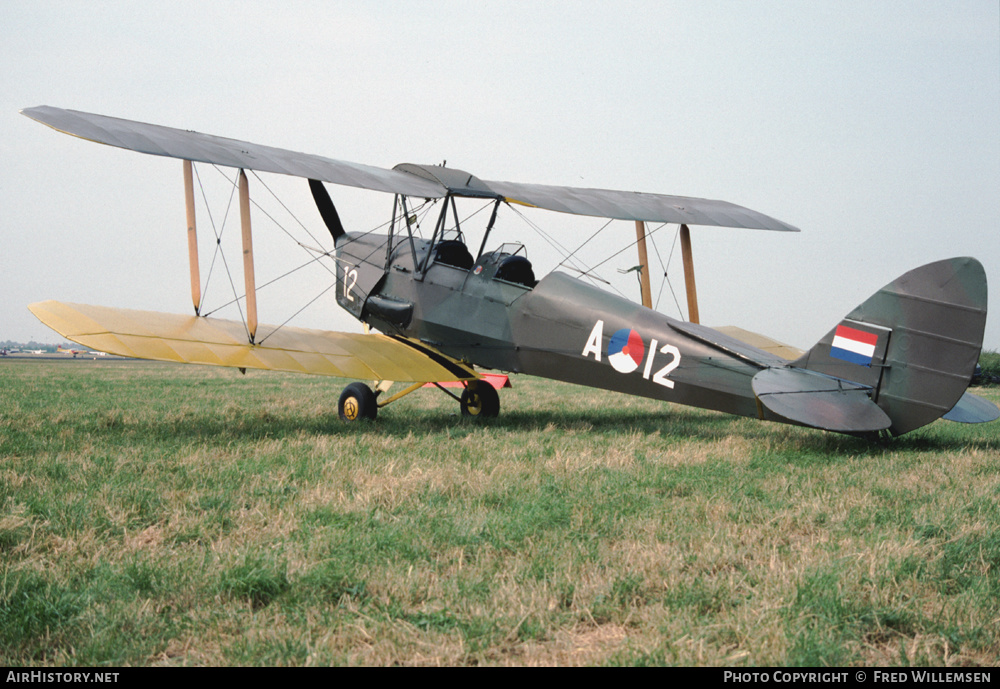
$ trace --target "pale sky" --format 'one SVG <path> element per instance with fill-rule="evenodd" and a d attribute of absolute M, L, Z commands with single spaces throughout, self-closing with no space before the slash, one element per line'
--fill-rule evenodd
<path fill-rule="evenodd" d="M 70 138 L 21 116 L 19 109 L 44 104 L 167 125 L 388 168 L 400 162 L 447 163 L 487 179 L 632 190 L 722 199 L 746 206 L 802 228 L 798 234 L 692 227 L 702 323 L 746 327 L 800 347 L 810 346 L 867 296 L 908 269 L 939 259 L 968 254 L 982 260 L 991 281 L 991 303 L 1000 310 L 1000 8 L 997 0 L 814 1 L 803 0 L 606 2 L 48 2 L 5 0 L 0 6 L 0 161 L 1 339 L 61 341 L 26 310 L 27 303 L 49 299 L 181 313 L 190 311 L 181 164 Z M 324 289 L 330 274 L 320 269 L 261 295 L 260 322 L 281 323 Z M 258 280 L 265 281 L 307 257 L 284 233 L 255 218 Z M 391 196 L 329 186 L 347 229 L 368 230 L 389 218 Z M 329 241 L 302 180 L 264 175 L 266 183 L 320 241 Z M 541 237 L 508 211 L 495 241 L 524 241 L 540 275 L 560 259 Z M 601 221 L 533 211 L 530 220 L 571 248 L 602 226 Z M 327 293 L 294 319 L 295 326 L 358 330 Z M 592 265 L 635 237 L 632 223 L 616 223 L 584 255 Z M 616 273 L 639 262 L 631 249 L 604 265 L 601 274 L 638 301 L 634 276 Z M 220 224 L 229 197 L 220 174 L 202 166 L 200 176 L 219 190 L 212 218 Z M 211 259 L 212 225 L 199 208 L 203 277 Z M 1000 311 L 988 320 L 985 347 L 1000 350 Z M 222 301 L 229 288 L 223 273 L 214 272 L 208 298 Z M 677 255 L 667 269 L 683 305 L 683 280 Z M 658 232 L 655 244 L 666 258 L 675 228 Z M 674 318 L 680 314 L 665 289 L 658 308 Z M 662 292 L 654 263 L 654 299 Z M 253 195 L 268 193 L 251 177 Z M 237 236 L 230 217 L 224 237 Z"/>

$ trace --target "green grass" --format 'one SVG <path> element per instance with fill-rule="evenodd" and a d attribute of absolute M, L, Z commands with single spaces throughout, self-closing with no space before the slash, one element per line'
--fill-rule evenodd
<path fill-rule="evenodd" d="M 342 424 L 335 415 L 341 380 L 145 363 L 3 361 L 0 372 L 0 665 L 552 665 L 996 665 L 1000 658 L 1000 467 L 1000 424 L 965 426 L 941 421 L 885 445 L 522 377 L 501 394 L 501 418 L 478 423 L 460 418 L 455 401 L 426 389 L 383 409 L 376 423 Z M 1000 396 L 992 387 L 976 392 L 997 402 Z"/>

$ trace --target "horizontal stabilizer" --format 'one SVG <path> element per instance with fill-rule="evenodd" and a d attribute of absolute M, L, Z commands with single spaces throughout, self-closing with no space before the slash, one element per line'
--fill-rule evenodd
<path fill-rule="evenodd" d="M 802 369 L 790 368 L 770 368 L 757 373 L 752 380 L 752 388 L 762 406 L 768 411 L 792 422 L 824 430 L 845 433 L 871 433 L 889 428 L 892 422 L 882 409 L 869 398 L 870 388 Z"/>
<path fill-rule="evenodd" d="M 1000 410 L 991 402 L 966 391 L 952 410 L 945 414 L 942 418 L 946 420 L 963 423 L 981 423 L 993 421 L 1000 418 Z"/>
<path fill-rule="evenodd" d="M 369 380 L 393 380 L 401 382 L 424 382 L 470 380 L 480 377 L 474 370 L 418 342 L 376 334 L 347 333 L 262 325 L 257 328 L 257 344 L 250 344 L 243 323 L 228 320 L 46 301 L 30 305 L 28 309 L 45 324 L 65 337 L 91 349 L 128 357 L 163 361 L 282 371 Z"/>

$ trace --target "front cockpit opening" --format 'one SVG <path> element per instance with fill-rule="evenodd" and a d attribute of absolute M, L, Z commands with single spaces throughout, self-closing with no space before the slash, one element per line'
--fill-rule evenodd
<path fill-rule="evenodd" d="M 532 265 L 526 255 L 526 248 L 521 244 L 505 243 L 495 251 L 482 255 L 475 265 L 474 273 L 492 279 L 520 285 L 529 288 L 534 288 L 537 283 L 534 274 Z"/>

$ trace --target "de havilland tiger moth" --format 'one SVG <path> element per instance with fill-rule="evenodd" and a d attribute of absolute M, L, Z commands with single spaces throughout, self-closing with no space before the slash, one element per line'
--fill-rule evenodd
<path fill-rule="evenodd" d="M 442 165 L 403 164 L 384 169 L 184 130 L 41 105 L 21 111 L 24 115 L 64 133 L 103 144 L 183 160 L 194 315 L 177 315 L 47 301 L 28 307 L 44 324 L 89 349 L 143 359 L 308 373 L 357 379 L 342 392 L 337 410 L 343 420 L 374 419 L 379 409 L 428 383 L 460 385 L 462 414 L 489 417 L 499 414 L 499 396 L 486 371 L 515 372 L 761 419 L 868 437 L 899 436 L 939 419 L 969 423 L 995 421 L 1000 412 L 994 404 L 967 391 L 982 347 L 987 311 L 987 284 L 983 266 L 972 257 L 949 258 L 919 267 L 892 281 L 846 315 L 808 352 L 794 352 L 744 330 L 715 330 L 699 324 L 694 301 L 689 322 L 673 319 L 651 309 L 645 285 L 641 305 L 558 270 L 537 279 L 523 246 L 507 244 L 487 250 L 498 212 L 511 205 L 635 222 L 642 264 L 644 222 L 678 224 L 688 268 L 691 225 L 797 232 L 796 227 L 729 202 L 657 194 L 483 180 L 467 172 Z M 247 170 L 305 178 L 334 244 L 333 251 L 316 251 L 335 264 L 336 300 L 343 309 L 378 332 L 362 334 L 258 325 Z M 244 322 L 202 316 L 191 163 L 237 168 L 241 215 L 246 316 Z M 347 231 L 324 182 L 393 194 L 392 215 L 384 233 Z M 492 210 L 479 243 L 470 246 L 455 207 L 456 199 L 479 199 Z M 439 216 L 429 240 L 418 235 L 411 208 L 427 201 L 440 202 Z M 410 385 L 389 397 L 392 382 Z"/>

